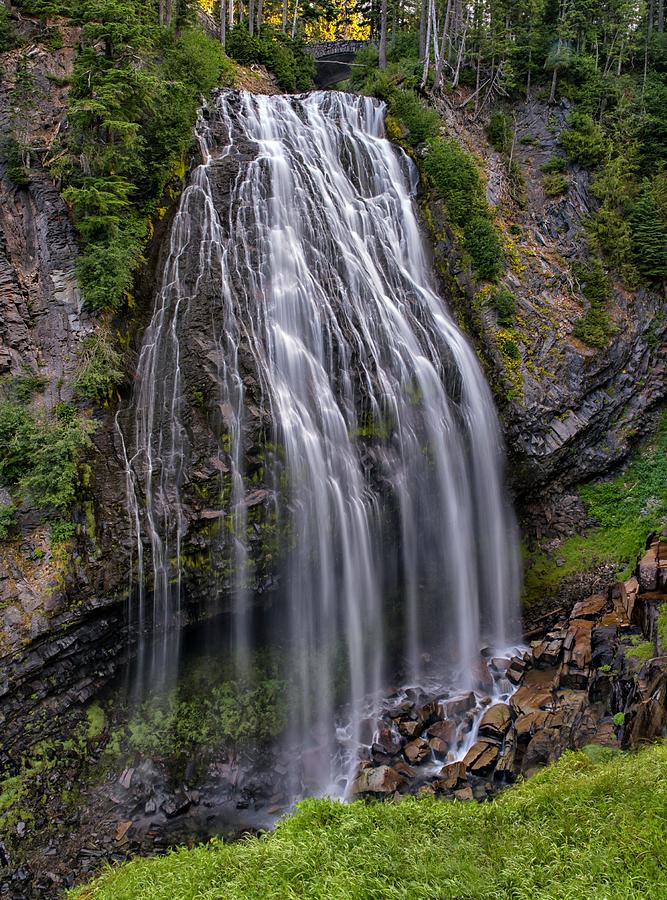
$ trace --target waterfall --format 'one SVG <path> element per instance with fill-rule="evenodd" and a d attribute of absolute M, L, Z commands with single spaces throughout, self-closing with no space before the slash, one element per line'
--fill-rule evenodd
<path fill-rule="evenodd" d="M 176 622 L 186 584 L 180 559 L 189 526 L 185 509 L 194 440 L 187 416 L 188 394 L 184 366 L 204 368 L 215 389 L 210 419 L 216 422 L 222 510 L 227 525 L 234 656 L 239 672 L 248 667 L 258 625 L 284 642 L 291 695 L 289 734 L 315 761 L 317 787 L 327 790 L 341 773 L 340 744 L 342 722 L 348 748 L 358 745 L 363 711 L 387 684 L 418 684 L 430 679 L 461 687 L 474 685 L 482 646 L 504 647 L 515 638 L 518 567 L 515 525 L 503 491 L 501 442 L 492 397 L 474 353 L 438 294 L 414 209 L 418 177 L 412 161 L 384 137 L 384 105 L 372 99 L 334 92 L 272 97 L 225 91 L 197 125 L 201 156 L 174 219 L 161 285 L 140 353 L 132 414 L 123 424 L 129 511 L 137 539 L 138 621 L 159 635 L 152 645 L 151 681 L 160 681 L 178 655 Z M 245 462 L 252 423 L 260 422 L 268 437 L 264 483 L 281 535 L 277 594 L 269 609 L 258 609 L 246 576 L 254 561 L 246 533 L 251 483 Z M 195 347 L 191 317 L 196 306 L 208 327 Z"/>

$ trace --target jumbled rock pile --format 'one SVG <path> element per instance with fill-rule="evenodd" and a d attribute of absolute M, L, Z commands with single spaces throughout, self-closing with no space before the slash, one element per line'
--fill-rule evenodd
<path fill-rule="evenodd" d="M 530 776 L 569 749 L 578 749 L 590 744 L 626 749 L 667 732 L 667 647 L 661 646 L 657 623 L 662 604 L 667 603 L 667 532 L 652 540 L 633 577 L 576 603 L 570 614 L 532 642 L 529 648 L 508 659 L 485 656 L 485 673 L 474 691 L 451 697 L 432 697 L 410 690 L 391 696 L 377 724 L 372 743 L 361 761 L 352 792 L 362 796 L 385 796 L 422 792 L 442 794 L 461 799 L 483 799 L 520 775 Z"/>

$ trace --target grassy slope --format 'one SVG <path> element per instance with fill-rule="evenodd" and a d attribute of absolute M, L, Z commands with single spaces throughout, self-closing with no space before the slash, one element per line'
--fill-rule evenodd
<path fill-rule="evenodd" d="M 477 898 L 529 898 L 533 900 L 599 898 L 664 898 L 667 881 L 667 744 L 661 742 L 633 755 L 617 754 L 596 764 L 584 753 L 566 754 L 559 762 L 488 804 L 440 801 L 430 797 L 407 799 L 400 803 L 343 805 L 323 800 L 308 800 L 270 835 L 227 846 L 217 841 L 191 850 L 179 849 L 164 857 L 140 860 L 106 871 L 97 881 L 70 894 L 78 900 L 184 900 L 295 898 L 384 900 L 388 898 Z"/>
<path fill-rule="evenodd" d="M 537 552 L 526 558 L 525 592 L 526 602 L 556 590 L 560 581 L 573 573 L 586 572 L 599 563 L 610 563 L 616 566 L 620 577 L 629 576 L 644 548 L 647 537 L 651 531 L 659 529 L 667 520 L 667 414 L 664 414 L 657 434 L 642 447 L 622 473 L 612 479 L 583 486 L 578 490 L 590 515 L 596 519 L 600 526 L 566 539 L 550 556 Z M 563 561 L 561 566 L 556 565 L 557 558 Z"/>

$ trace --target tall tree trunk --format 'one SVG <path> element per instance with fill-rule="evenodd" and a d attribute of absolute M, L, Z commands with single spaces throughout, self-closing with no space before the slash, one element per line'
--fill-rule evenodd
<path fill-rule="evenodd" d="M 172 18 L 172 0 L 166 0 L 165 5 L 165 19 L 164 23 L 167 28 L 171 28 Z"/>
<path fill-rule="evenodd" d="M 452 0 L 447 0 L 447 4 L 445 13 L 444 22 L 440 43 L 440 47 L 435 69 L 433 86 L 432 91 L 435 92 L 439 89 L 441 82 L 445 59 L 445 49 L 448 38 L 448 34 Z"/>
<path fill-rule="evenodd" d="M 159 0 L 159 25 L 162 27 L 164 24 L 164 0 Z"/>
<path fill-rule="evenodd" d="M 298 4 L 299 0 L 295 0 L 294 7 L 294 11 L 291 35 L 292 40 L 294 40 L 296 36 L 297 23 L 298 19 Z"/>
<path fill-rule="evenodd" d="M 234 24 L 234 0 L 228 0 L 228 29 L 230 33 L 233 28 Z"/>
<path fill-rule="evenodd" d="M 285 34 L 287 28 L 288 8 L 288 0 L 283 0 L 282 17 L 282 30 Z"/>
<path fill-rule="evenodd" d="M 530 91 L 531 93 L 531 79 L 532 57 L 532 49 L 530 47 L 528 57 L 527 73 L 526 84 L 526 101 L 529 102 L 531 98 Z"/>
<path fill-rule="evenodd" d="M 424 89 L 428 79 L 429 68 L 430 64 L 431 23 L 431 7 L 434 1 L 435 0 L 429 0 L 427 15 L 427 24 L 424 63 L 422 75 L 421 88 Z"/>
<path fill-rule="evenodd" d="M 419 59 L 423 61 L 425 53 L 427 45 L 427 31 L 428 9 L 428 0 L 421 0 L 420 24 L 419 41 Z"/>
<path fill-rule="evenodd" d="M 387 22 L 387 0 L 381 0 L 381 13 L 380 30 L 379 53 L 379 68 L 382 70 L 386 68 Z"/>
<path fill-rule="evenodd" d="M 452 82 L 452 87 L 456 88 L 459 83 L 461 67 L 465 50 L 465 45 L 468 27 L 467 19 L 463 24 L 463 28 L 458 52 L 456 65 Z"/>
<path fill-rule="evenodd" d="M 664 13 L 665 7 L 665 0 L 658 0 L 658 14 L 657 29 L 659 33 L 664 33 L 664 23 L 665 17 Z"/>
<path fill-rule="evenodd" d="M 248 26 L 249 34 L 252 35 L 254 34 L 255 26 L 255 0 L 249 0 L 248 9 Z"/>
<path fill-rule="evenodd" d="M 256 28 L 256 32 L 259 34 L 261 30 L 263 23 L 263 0 L 257 0 Z"/>
<path fill-rule="evenodd" d="M 219 32 L 221 45 L 225 48 L 226 42 L 226 17 L 225 0 L 221 0 L 220 13 L 220 28 Z"/>

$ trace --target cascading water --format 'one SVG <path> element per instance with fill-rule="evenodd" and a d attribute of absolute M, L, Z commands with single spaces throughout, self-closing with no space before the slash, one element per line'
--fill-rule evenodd
<path fill-rule="evenodd" d="M 210 320 L 209 345 L 201 350 L 218 391 L 220 469 L 234 605 L 232 646 L 240 672 L 247 668 L 259 617 L 266 632 L 285 643 L 286 679 L 291 686 L 289 735 L 310 757 L 310 790 L 331 788 L 342 769 L 354 765 L 354 751 L 341 763 L 335 722 L 347 722 L 347 747 L 357 747 L 364 710 L 386 683 L 416 684 L 427 679 L 462 688 L 475 684 L 482 645 L 506 646 L 514 636 L 518 572 L 514 521 L 503 494 L 500 438 L 491 396 L 473 352 L 436 293 L 415 214 L 416 170 L 408 158 L 384 138 L 384 106 L 371 99 L 333 92 L 274 98 L 228 91 L 197 127 L 202 160 L 184 193 L 173 227 L 161 287 L 139 357 L 133 425 L 124 427 L 130 513 L 137 533 L 139 622 L 156 630 L 150 678 L 156 684 L 177 654 L 175 633 L 183 581 L 180 557 L 187 529 L 182 500 L 192 443 L 184 416 L 183 358 L 190 304 L 205 302 Z M 258 613 L 245 576 L 254 560 L 245 536 L 249 494 L 254 488 L 244 467 L 250 411 L 265 424 L 272 449 L 267 477 L 282 538 L 277 598 L 269 609 Z M 144 586 L 144 543 L 152 564 L 150 596 Z"/>

